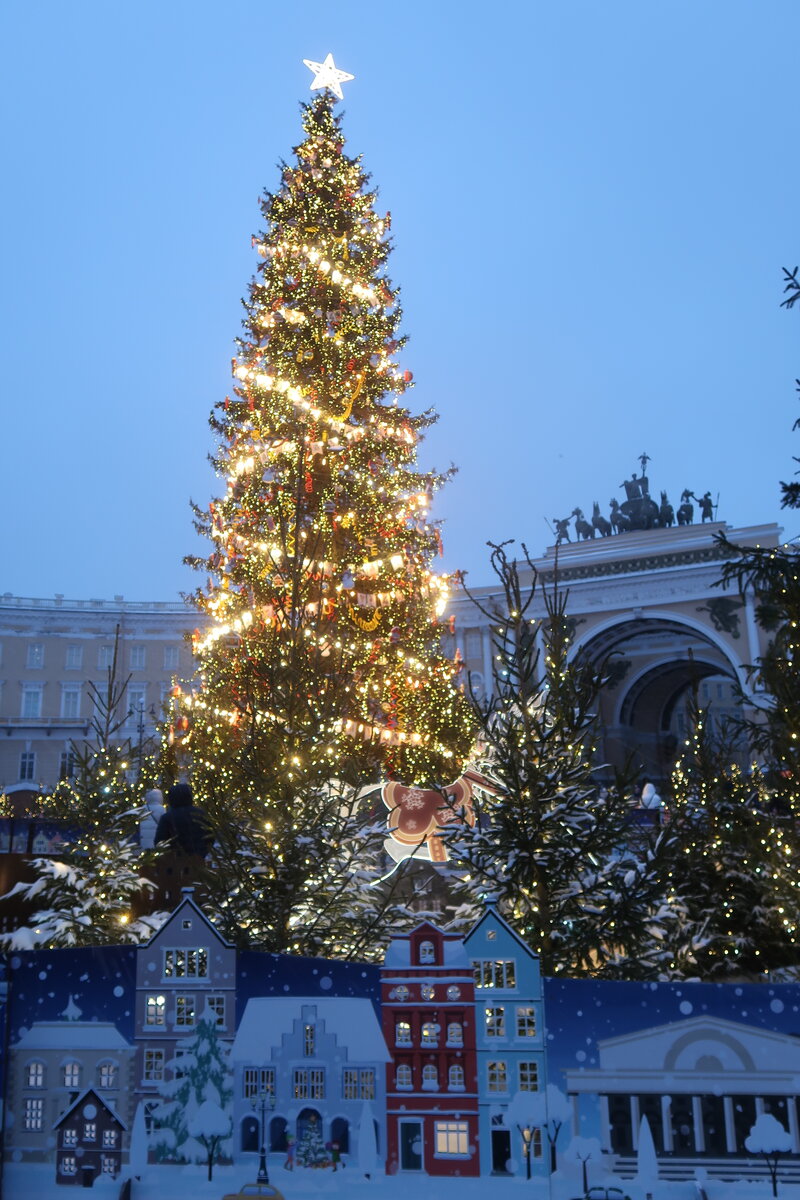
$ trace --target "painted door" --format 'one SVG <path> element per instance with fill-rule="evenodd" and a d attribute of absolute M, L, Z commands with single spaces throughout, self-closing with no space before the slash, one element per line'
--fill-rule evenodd
<path fill-rule="evenodd" d="M 400 1122 L 400 1169 L 406 1171 L 421 1171 L 423 1167 L 423 1145 L 422 1122 L 414 1120 L 405 1120 Z"/>
<path fill-rule="evenodd" d="M 511 1156 L 511 1150 L 510 1131 L 502 1129 L 492 1129 L 491 1134 L 492 1166 L 492 1172 L 496 1174 L 505 1174 L 509 1172 L 508 1163 Z"/>

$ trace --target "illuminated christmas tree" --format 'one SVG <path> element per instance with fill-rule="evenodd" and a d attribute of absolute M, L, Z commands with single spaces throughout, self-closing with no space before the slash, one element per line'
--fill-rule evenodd
<path fill-rule="evenodd" d="M 219 440 L 213 463 L 226 488 L 205 510 L 195 509 L 197 528 L 213 543 L 208 557 L 189 560 L 208 577 L 194 600 L 212 622 L 195 640 L 202 686 L 196 698 L 179 698 L 177 732 L 188 754 L 195 792 L 221 831 L 230 870 L 241 877 L 241 902 L 254 866 L 265 890 L 256 924 L 267 944 L 280 949 L 304 885 L 325 887 L 325 864 L 332 864 L 340 893 L 351 871 L 337 869 L 337 847 L 353 847 L 360 821 L 348 787 L 392 776 L 414 782 L 442 781 L 456 774 L 471 744 L 471 717 L 454 683 L 454 665 L 441 654 L 438 618 L 446 602 L 447 582 L 430 569 L 441 538 L 428 514 L 433 494 L 448 476 L 417 469 L 416 448 L 434 414 L 415 415 L 402 401 L 412 376 L 396 359 L 405 342 L 397 291 L 386 274 L 391 216 L 379 213 L 360 160 L 348 156 L 333 102 L 344 76 L 329 60 L 311 65 L 320 94 L 303 107 L 304 137 L 275 194 L 266 194 L 261 205 L 267 229 L 252 240 L 261 261 L 244 304 L 246 314 L 234 361 L 232 394 L 217 405 L 210 423 Z M 265 933 L 270 899 L 277 894 L 285 911 L 273 915 L 278 928 Z M 236 849 L 243 829 L 250 841 Z"/>

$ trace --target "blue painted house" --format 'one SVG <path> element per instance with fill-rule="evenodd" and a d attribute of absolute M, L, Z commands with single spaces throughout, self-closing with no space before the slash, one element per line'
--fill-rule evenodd
<path fill-rule="evenodd" d="M 538 957 L 490 904 L 486 910 L 463 942 L 474 971 L 478 1076 L 481 1171 L 482 1175 L 527 1175 L 526 1142 L 532 1176 L 545 1177 L 550 1173 L 547 1157 L 543 1152 L 542 1129 L 529 1127 L 518 1118 L 524 1113 L 527 1094 L 546 1089 L 543 990 Z M 519 1124 L 528 1129 L 526 1137 L 520 1131 Z"/>

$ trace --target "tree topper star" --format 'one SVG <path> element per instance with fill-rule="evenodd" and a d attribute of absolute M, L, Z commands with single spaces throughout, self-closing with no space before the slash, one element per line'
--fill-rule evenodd
<path fill-rule="evenodd" d="M 304 64 L 314 73 L 314 80 L 311 85 L 311 90 L 328 87 L 339 99 L 343 99 L 341 83 L 352 80 L 354 76 L 335 67 L 333 56 L 329 53 L 322 63 L 309 60 L 303 60 Z"/>

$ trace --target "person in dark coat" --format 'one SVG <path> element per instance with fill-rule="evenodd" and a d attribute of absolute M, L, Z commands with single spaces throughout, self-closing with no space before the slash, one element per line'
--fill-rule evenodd
<path fill-rule="evenodd" d="M 155 844 L 170 840 L 184 853 L 204 857 L 209 853 L 213 838 L 208 827 L 206 816 L 202 809 L 194 805 L 191 787 L 185 783 L 172 784 L 167 796 L 167 810 L 160 818 L 156 829 Z"/>

